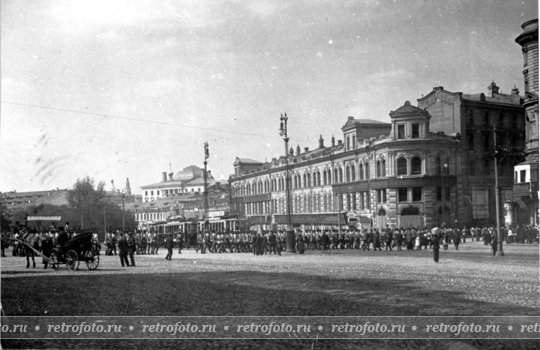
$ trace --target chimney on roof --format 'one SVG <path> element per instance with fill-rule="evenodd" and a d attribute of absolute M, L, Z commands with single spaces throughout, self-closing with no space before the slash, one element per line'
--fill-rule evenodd
<path fill-rule="evenodd" d="M 324 140 L 322 136 L 322 135 L 321 133 L 319 140 L 319 147 L 320 149 L 325 148 L 324 144 Z"/>
<path fill-rule="evenodd" d="M 514 84 L 514 87 L 511 91 L 512 95 L 519 95 L 519 90 Z"/>
<path fill-rule="evenodd" d="M 492 94 L 492 96 L 493 98 L 495 94 L 499 94 L 499 88 L 493 80 L 492 82 L 488 88 L 488 90 L 490 90 Z"/>
<path fill-rule="evenodd" d="M 173 172 L 171 172 L 167 175 L 169 176 L 169 181 L 173 181 Z"/>
<path fill-rule="evenodd" d="M 342 145 L 343 141 L 342 140 L 338 140 L 338 145 Z"/>
<path fill-rule="evenodd" d="M 294 151 L 292 147 L 289 149 L 289 156 L 293 156 L 294 155 Z"/>
<path fill-rule="evenodd" d="M 304 147 L 304 150 L 306 154 L 309 150 L 309 147 Z"/>
<path fill-rule="evenodd" d="M 335 145 L 335 138 L 332 134 L 331 142 L 331 146 L 334 147 Z"/>
<path fill-rule="evenodd" d="M 348 116 L 348 121 L 354 121 L 354 116 Z"/>
<path fill-rule="evenodd" d="M 166 172 L 162 172 L 162 181 L 165 182 L 167 181 L 167 174 Z"/>
<path fill-rule="evenodd" d="M 300 155 L 301 151 L 301 149 L 299 145 L 297 145 L 296 151 L 296 155 Z"/>

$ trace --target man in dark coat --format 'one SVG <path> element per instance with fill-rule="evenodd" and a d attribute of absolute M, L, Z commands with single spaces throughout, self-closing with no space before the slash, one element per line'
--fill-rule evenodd
<path fill-rule="evenodd" d="M 438 228 L 433 228 L 432 231 L 432 242 L 433 254 L 434 262 L 437 263 L 439 262 L 439 258 L 440 242 L 439 244 L 440 237 L 440 233 Z"/>
<path fill-rule="evenodd" d="M 122 267 L 126 266 L 130 266 L 130 265 L 127 258 L 128 252 L 128 243 L 126 238 L 123 232 L 120 232 L 120 238 L 118 241 L 119 254 Z"/>
<path fill-rule="evenodd" d="M 128 251 L 129 256 L 131 264 L 131 266 L 135 266 L 134 255 L 134 254 L 136 250 L 136 242 L 132 232 L 130 232 L 127 239 Z"/>
<path fill-rule="evenodd" d="M 47 269 L 48 265 L 48 259 L 50 256 L 53 249 L 53 245 L 52 238 L 49 234 L 45 233 L 42 236 L 41 241 L 41 245 L 42 253 L 44 257 L 43 259 L 44 269 Z"/>
<path fill-rule="evenodd" d="M 165 244 L 166 248 L 168 252 L 165 258 L 167 260 L 171 260 L 173 252 L 174 242 L 173 237 L 172 239 L 172 234 L 169 234 L 166 239 Z"/>

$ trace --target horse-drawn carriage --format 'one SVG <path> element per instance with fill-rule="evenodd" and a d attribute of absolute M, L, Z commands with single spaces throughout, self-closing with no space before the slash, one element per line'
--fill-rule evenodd
<path fill-rule="evenodd" d="M 56 269 L 61 264 L 66 264 L 67 268 L 73 270 L 78 269 L 80 261 L 85 262 L 89 270 L 96 270 L 99 264 L 99 253 L 96 249 L 92 239 L 93 233 L 91 232 L 79 234 L 71 238 L 64 247 L 55 247 L 52 252 L 50 258 L 52 267 Z"/>

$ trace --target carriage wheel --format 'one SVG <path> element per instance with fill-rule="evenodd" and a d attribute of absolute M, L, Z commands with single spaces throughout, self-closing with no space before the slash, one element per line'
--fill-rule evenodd
<path fill-rule="evenodd" d="M 90 250 L 85 253 L 85 258 L 86 264 L 89 270 L 96 270 L 99 264 L 99 255 L 95 254 Z"/>
<path fill-rule="evenodd" d="M 53 251 L 50 256 L 51 266 L 52 269 L 57 269 L 58 267 L 59 266 L 57 253 Z"/>
<path fill-rule="evenodd" d="M 73 270 L 78 269 L 79 263 L 77 252 L 73 250 L 68 250 L 65 257 L 66 265 L 68 268 L 69 269 Z"/>

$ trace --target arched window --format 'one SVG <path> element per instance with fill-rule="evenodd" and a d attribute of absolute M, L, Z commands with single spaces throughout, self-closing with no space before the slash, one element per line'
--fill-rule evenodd
<path fill-rule="evenodd" d="M 397 159 L 397 175 L 407 175 L 407 161 L 405 158 L 401 157 Z"/>
<path fill-rule="evenodd" d="M 351 181 L 355 181 L 356 179 L 355 165 L 353 163 L 351 166 Z"/>
<path fill-rule="evenodd" d="M 334 171 L 334 183 L 338 183 L 339 181 L 339 172 L 338 168 L 335 168 Z"/>
<path fill-rule="evenodd" d="M 331 171 L 329 168 L 327 171 L 327 182 L 328 180 L 327 184 L 330 185 L 332 184 L 332 176 Z"/>
<path fill-rule="evenodd" d="M 366 173 L 365 177 L 367 181 L 368 180 L 370 179 L 370 171 L 369 162 L 365 163 L 365 175 Z"/>
<path fill-rule="evenodd" d="M 341 168 L 339 168 L 339 182 L 342 183 L 343 181 L 343 169 Z"/>
<path fill-rule="evenodd" d="M 376 178 L 381 177 L 381 164 L 380 160 L 377 160 L 376 165 Z"/>
<path fill-rule="evenodd" d="M 435 174 L 437 175 L 441 175 L 441 163 L 442 165 L 441 159 L 438 155 L 435 161 Z"/>
<path fill-rule="evenodd" d="M 350 182 L 351 180 L 350 172 L 350 168 L 348 164 L 346 167 L 345 175 L 346 173 L 346 182 Z"/>
<path fill-rule="evenodd" d="M 247 184 L 246 191 L 246 195 L 251 195 L 251 185 L 249 184 Z"/>
<path fill-rule="evenodd" d="M 362 163 L 360 163 L 359 166 L 359 180 L 364 180 L 364 167 Z"/>
<path fill-rule="evenodd" d="M 422 172 L 422 162 L 420 158 L 416 156 L 411 159 L 411 175 L 420 175 Z"/>
<path fill-rule="evenodd" d="M 382 177 L 386 177 L 386 163 L 385 159 L 382 159 L 381 164 L 381 175 Z"/>

